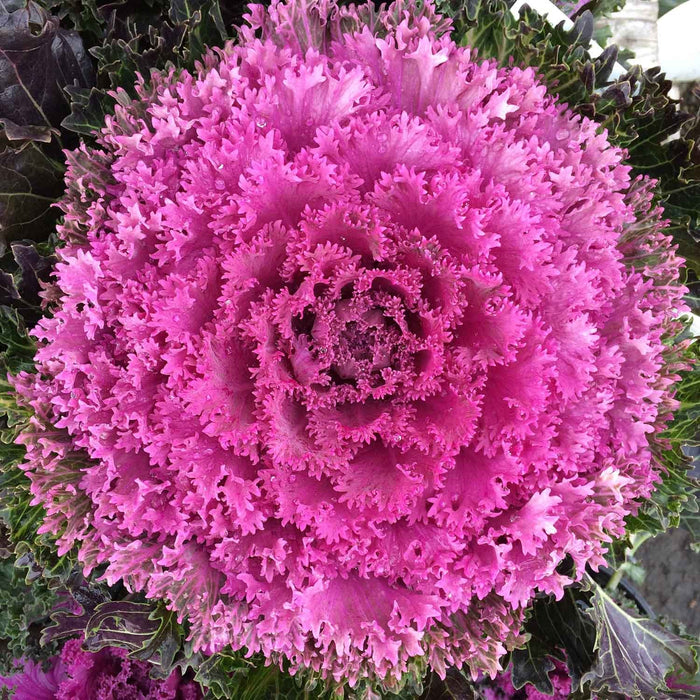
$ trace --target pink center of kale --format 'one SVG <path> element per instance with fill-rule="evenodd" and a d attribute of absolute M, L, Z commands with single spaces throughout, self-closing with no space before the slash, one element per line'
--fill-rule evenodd
<path fill-rule="evenodd" d="M 420 337 L 420 315 L 408 309 L 400 293 L 381 278 L 375 278 L 369 290 L 357 291 L 354 283 L 347 283 L 341 290 L 340 298 L 334 298 L 333 291 L 323 285 L 316 285 L 322 289 L 316 302 L 305 309 L 302 315 L 294 318 L 291 324 L 295 334 L 291 342 L 282 345 L 289 355 L 296 379 L 302 384 L 338 399 L 363 400 L 368 397 L 377 398 L 395 394 L 403 386 L 415 380 L 421 366 L 420 353 L 425 344 Z"/>

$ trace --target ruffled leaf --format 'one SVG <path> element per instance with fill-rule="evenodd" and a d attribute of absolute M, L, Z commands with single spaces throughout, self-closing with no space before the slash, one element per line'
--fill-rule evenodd
<path fill-rule="evenodd" d="M 421 700 L 476 700 L 480 697 L 475 689 L 473 684 L 462 671 L 454 669 L 449 669 L 444 679 L 433 673 L 428 676 L 425 682 L 425 687 L 423 693 L 419 696 Z M 414 695 L 405 695 L 406 700 L 416 697 Z"/>
<path fill-rule="evenodd" d="M 47 244 L 37 246 L 28 242 L 17 241 L 11 244 L 11 255 L 5 255 L 0 262 L 0 305 L 17 309 L 26 325 L 32 325 L 39 319 L 42 314 L 39 295 L 43 283 L 47 283 L 57 258 L 51 252 L 53 245 Z"/>
<path fill-rule="evenodd" d="M 678 110 L 677 101 L 668 96 L 672 84 L 657 67 L 644 71 L 638 66 L 611 82 L 610 77 L 618 47 L 610 46 L 595 60 L 588 53 L 591 36 L 591 15 L 586 10 L 576 18 L 573 28 L 567 31 L 560 25 L 554 28 L 538 13 L 525 6 L 516 19 L 504 0 L 443 0 L 437 5 L 454 19 L 454 40 L 477 49 L 481 57 L 495 59 L 502 65 L 515 64 L 535 67 L 545 83 L 578 113 L 593 119 L 608 131 L 608 136 L 613 143 L 628 149 L 628 161 L 637 172 L 659 180 L 658 194 L 666 215 L 672 219 L 671 231 L 696 279 L 700 272 L 697 239 L 700 228 L 700 120 Z"/>
<path fill-rule="evenodd" d="M 208 47 L 221 46 L 231 35 L 228 29 L 234 20 L 239 20 L 244 9 L 244 2 L 225 3 L 223 8 L 218 0 L 152 0 L 137 7 L 123 2 L 99 6 L 95 0 L 90 0 L 73 7 L 63 2 L 50 3 L 78 30 L 94 44 L 89 51 L 97 60 L 97 85 L 93 87 L 77 87 L 68 89 L 71 97 L 70 112 L 61 125 L 64 129 L 89 137 L 103 126 L 105 116 L 113 112 L 115 104 L 113 90 L 124 90 L 132 95 L 137 75 L 148 76 L 152 70 L 163 70 L 171 67 L 191 69 L 202 58 Z"/>
<path fill-rule="evenodd" d="M 25 572 L 15 564 L 14 557 L 0 559 L 0 675 L 11 673 L 13 660 L 22 657 L 38 660 L 46 659 L 56 652 L 57 644 L 46 645 L 40 644 L 39 633 L 48 620 L 49 613 L 57 601 L 56 593 L 50 589 L 43 580 L 36 580 L 28 584 L 25 579 Z"/>
<path fill-rule="evenodd" d="M 52 586 L 67 582 L 74 572 L 75 559 L 69 555 L 57 556 L 53 537 L 37 534 L 46 517 L 45 508 L 33 502 L 29 480 L 19 466 L 25 459 L 26 449 L 15 442 L 18 433 L 26 428 L 32 416 L 32 410 L 18 404 L 16 393 L 5 378 L 8 372 L 33 371 L 34 342 L 28 337 L 24 318 L 33 318 L 37 312 L 36 284 L 45 276 L 50 258 L 43 257 L 31 246 L 16 243 L 13 247 L 14 265 L 7 255 L 3 260 L 3 266 L 15 274 L 3 273 L 5 301 L 13 306 L 0 305 L 0 520 L 6 529 L 6 535 L 14 550 L 18 566 L 28 568 L 28 577 L 35 579 L 40 577 L 52 582 Z"/>
<path fill-rule="evenodd" d="M 689 368 L 681 372 L 681 379 L 677 386 L 676 398 L 680 406 L 674 415 L 674 420 L 665 433 L 667 439 L 666 448 L 659 456 L 665 468 L 662 480 L 650 497 L 643 502 L 638 513 L 627 518 L 627 530 L 629 534 L 640 531 L 655 534 L 672 527 L 685 526 L 694 536 L 694 546 L 698 544 L 700 534 L 697 523 L 700 517 L 700 479 L 693 475 L 693 469 L 698 459 L 697 455 L 700 442 L 700 342 L 694 341 L 684 355 Z"/>
<path fill-rule="evenodd" d="M 56 126 L 68 111 L 68 101 L 62 87 L 68 85 L 89 86 L 94 80 L 92 64 L 77 33 L 60 28 L 58 18 L 50 16 L 36 1 L 22 2 L 11 0 L 0 5 L 0 108 L 0 118 L 8 118 L 21 127 L 31 125 L 50 127 Z"/>
<path fill-rule="evenodd" d="M 309 698 L 316 700 L 331 700 L 333 693 L 317 676 L 301 671 L 293 677 L 282 671 L 274 665 L 265 665 L 265 660 L 260 654 L 247 658 L 240 653 L 224 650 L 203 659 L 196 666 L 195 680 L 207 689 L 211 697 L 221 700 L 232 698 L 241 698 L 247 700 L 266 700 L 271 697 L 283 697 L 289 700 L 305 700 Z"/>
<path fill-rule="evenodd" d="M 450 44 L 430 5 L 397 19 L 401 3 L 382 16 L 383 30 L 347 33 L 340 21 L 346 8 L 300 1 L 268 10 L 277 31 L 263 44 L 256 35 L 264 8 L 254 9 L 240 44 L 209 54 L 197 76 L 172 70 L 135 85 L 135 101 L 123 92 L 94 149 L 82 148 L 70 157 L 63 237 L 53 313 L 36 328 L 38 373 L 16 376 L 16 388 L 37 414 L 22 433 L 33 492 L 48 510 L 42 529 L 57 534 L 62 553 L 79 541 L 86 570 L 108 561 L 107 579 L 160 598 L 191 623 L 193 648 L 211 652 L 230 644 L 352 683 L 365 676 L 398 689 L 410 671 L 464 664 L 493 674 L 500 656 L 515 645 L 521 609 L 538 590 L 558 594 L 571 579 L 555 569 L 568 552 L 577 563 L 601 563 L 606 541 L 622 532 L 624 516 L 651 490 L 656 474 L 646 446 L 666 422 L 673 368 L 666 370 L 663 337 L 681 300 L 672 255 L 655 209 L 646 228 L 629 233 L 649 259 L 648 273 L 627 262 L 627 225 L 651 199 L 649 183 L 630 182 L 622 156 L 596 127 L 551 101 L 531 70 L 498 70 Z M 185 62 L 199 49 L 180 44 L 174 22 L 192 23 L 202 7 L 177 6 L 160 33 L 148 32 L 148 49 L 120 38 L 121 26 L 96 51 L 106 83 L 119 82 L 175 56 Z M 376 109 L 408 110 L 427 127 L 405 147 L 370 137 Z M 352 175 L 343 160 L 343 124 L 383 158 L 379 170 Z M 572 61 L 582 57 L 592 23 L 583 16 L 570 37 Z M 364 216 L 358 202 L 371 207 L 384 230 L 359 246 Z M 328 239 L 310 246 L 315 210 L 329 213 Z M 268 256 L 258 231 L 278 221 L 284 238 Z M 497 455 L 513 464 L 508 479 L 477 467 Z M 588 91 L 607 66 L 578 75 L 571 89 Z M 426 170 L 411 149 L 446 154 Z M 108 635 L 125 634 L 123 617 L 106 616 Z M 585 654 L 572 641 L 556 638 L 578 665 Z M 458 468 L 463 494 L 452 493 L 447 472 Z M 410 254 L 405 243 L 417 239 L 426 255 Z M 374 58 L 352 70 L 345 67 L 365 54 Z M 394 126 L 414 130 L 414 124 L 397 116 Z"/>
<path fill-rule="evenodd" d="M 85 627 L 85 649 L 94 652 L 107 647 L 116 646 L 127 649 L 131 657 L 141 660 L 146 660 L 158 665 L 159 675 L 165 677 L 169 675 L 173 667 L 173 662 L 181 646 L 182 638 L 182 628 L 173 612 L 167 610 L 163 603 L 142 603 L 126 601 L 113 601 L 99 604 Z"/>

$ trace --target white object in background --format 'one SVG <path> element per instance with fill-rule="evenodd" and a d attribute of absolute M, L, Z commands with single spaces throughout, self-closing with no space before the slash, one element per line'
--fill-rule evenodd
<path fill-rule="evenodd" d="M 518 18 L 520 8 L 526 5 L 548 20 L 551 24 L 555 26 L 564 21 L 564 27 L 567 31 L 573 27 L 573 23 L 564 12 L 548 0 L 517 0 L 511 7 L 511 13 Z"/>
<path fill-rule="evenodd" d="M 659 0 L 626 0 L 622 8 L 608 17 L 606 23 L 612 34 L 610 41 L 621 47 L 631 50 L 634 55 L 633 62 L 642 66 L 645 70 L 659 65 L 657 24 L 659 13 Z"/>
<path fill-rule="evenodd" d="M 510 8 L 512 14 L 518 18 L 520 8 L 526 5 L 548 20 L 551 25 L 556 26 L 562 22 L 564 23 L 564 29 L 569 30 L 574 26 L 573 21 L 560 9 L 549 0 L 517 0 Z M 604 49 L 595 41 L 591 41 L 589 52 L 592 58 L 595 58 L 602 54 Z M 615 79 L 627 72 L 619 63 L 615 63 L 611 72 L 610 79 Z"/>
<path fill-rule="evenodd" d="M 694 337 L 700 337 L 700 316 L 692 312 L 690 315 L 692 322 L 690 328 L 691 335 Z"/>
<path fill-rule="evenodd" d="M 700 0 L 687 0 L 658 19 L 659 60 L 662 69 L 666 74 L 667 78 L 676 81 L 692 82 L 700 80 Z"/>

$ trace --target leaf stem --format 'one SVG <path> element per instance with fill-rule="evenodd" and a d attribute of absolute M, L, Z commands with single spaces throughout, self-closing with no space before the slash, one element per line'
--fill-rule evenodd
<path fill-rule="evenodd" d="M 631 566 L 628 560 L 635 555 L 639 548 L 649 539 L 653 536 L 650 532 L 640 532 L 633 535 L 630 541 L 630 547 L 625 550 L 625 561 L 620 564 L 614 572 L 605 588 L 607 592 L 612 593 L 616 590 L 626 572 Z"/>

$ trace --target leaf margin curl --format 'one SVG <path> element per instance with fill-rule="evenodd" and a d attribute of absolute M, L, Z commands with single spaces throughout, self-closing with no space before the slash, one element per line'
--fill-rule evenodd
<path fill-rule="evenodd" d="M 693 700 L 697 695 L 687 693 L 684 687 L 670 687 L 668 681 L 679 677 L 692 678 L 699 672 L 700 641 L 682 637 L 667 630 L 659 622 L 630 612 L 616 603 L 608 592 L 598 585 L 590 576 L 586 575 L 583 582 L 591 592 L 591 606 L 585 612 L 593 621 L 596 627 L 595 649 L 597 653 L 596 661 L 591 670 L 582 676 L 581 685 L 588 685 L 592 694 L 598 694 L 602 697 L 621 695 L 632 700 L 643 700 L 652 697 L 679 700 Z M 659 660 L 654 661 L 654 649 Z M 630 645 L 629 634 L 635 642 Z M 638 662 L 644 655 L 645 663 Z"/>

